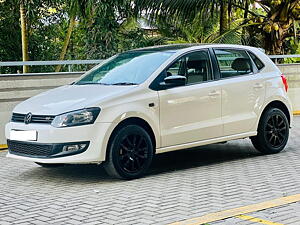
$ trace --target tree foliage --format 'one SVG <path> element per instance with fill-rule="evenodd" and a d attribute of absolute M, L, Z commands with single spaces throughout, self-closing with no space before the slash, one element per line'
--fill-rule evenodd
<path fill-rule="evenodd" d="M 69 59 L 101 59 L 129 49 L 161 44 L 180 43 L 222 43 L 245 44 L 265 48 L 267 53 L 274 54 L 299 53 L 300 1 L 296 0 L 162 0 L 72 0 L 68 1 L 56 0 L 23 0 L 26 12 L 29 47 L 28 51 L 30 60 L 56 60 L 60 58 Z M 21 0 L 0 0 L 0 61 L 22 61 L 22 52 L 19 5 Z M 154 27 L 157 35 L 152 36 L 138 24 L 141 18 L 148 21 L 150 27 Z M 1 72 L 16 72 L 22 68 L 0 68 Z M 51 70 L 55 68 L 33 67 L 30 72 Z M 67 32 L 72 24 L 72 31 L 68 37 Z M 75 68 L 79 70 L 87 68 Z"/>
<path fill-rule="evenodd" d="M 261 35 L 263 46 L 269 54 L 281 54 L 285 53 L 286 44 L 286 38 L 293 37 L 296 42 L 299 38 L 300 4 L 300 0 L 248 0 L 244 1 L 236 0 L 212 0 L 214 1 L 205 0 L 137 0 L 137 5 L 144 9 L 150 17 L 155 20 L 163 16 L 173 18 L 173 22 L 181 28 L 183 23 L 185 27 L 194 25 L 198 14 L 200 14 L 206 18 L 213 17 L 215 11 L 220 20 L 219 24 L 220 36 L 219 40 L 223 39 L 225 33 L 236 37 L 241 36 L 238 41 L 248 44 L 258 43 L 256 37 Z M 242 10 L 244 15 L 240 15 L 240 18 L 243 18 L 239 25 L 244 30 L 236 29 L 236 19 L 240 19 L 233 15 Z"/>

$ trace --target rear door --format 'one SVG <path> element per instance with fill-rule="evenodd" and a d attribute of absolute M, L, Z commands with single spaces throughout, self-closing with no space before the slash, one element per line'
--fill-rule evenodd
<path fill-rule="evenodd" d="M 214 49 L 220 72 L 220 78 L 222 82 L 222 116 L 224 132 L 224 136 L 244 133 L 252 131 L 258 119 L 260 109 L 263 105 L 265 94 L 265 84 L 264 80 L 247 52 L 241 49 L 219 48 Z"/>

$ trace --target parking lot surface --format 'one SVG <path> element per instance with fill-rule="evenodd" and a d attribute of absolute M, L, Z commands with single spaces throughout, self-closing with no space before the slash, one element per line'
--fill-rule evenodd
<path fill-rule="evenodd" d="M 0 152 L 0 224 L 124 224 L 166 224 L 201 216 L 210 213 L 266 201 L 273 199 L 300 193 L 300 117 L 295 117 L 293 127 L 288 145 L 284 151 L 275 155 L 262 155 L 254 150 L 249 139 L 233 141 L 223 144 L 218 144 L 200 147 L 196 149 L 173 152 L 157 155 L 150 171 L 145 178 L 129 181 L 115 180 L 108 177 L 100 166 L 92 165 L 75 165 L 56 168 L 43 168 L 33 163 L 6 158 L 6 152 Z M 300 224 L 300 202 L 294 203 L 247 214 L 247 215 L 283 224 Z M 209 224 L 260 224 L 235 217 Z"/>

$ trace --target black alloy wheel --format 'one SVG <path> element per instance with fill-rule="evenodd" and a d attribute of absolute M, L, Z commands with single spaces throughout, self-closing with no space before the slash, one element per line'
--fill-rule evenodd
<path fill-rule="evenodd" d="M 142 127 L 135 125 L 127 125 L 114 134 L 111 142 L 108 149 L 108 154 L 106 162 L 104 163 L 104 167 L 108 174 L 114 177 L 128 179 L 134 179 L 142 176 L 147 170 L 150 166 L 153 157 L 154 151 L 153 145 L 151 139 L 149 135 Z"/>
<path fill-rule="evenodd" d="M 144 136 L 140 134 L 129 134 L 125 136 L 124 137 L 120 144 L 118 159 L 119 159 L 119 163 L 122 169 L 127 172 L 131 173 L 135 173 L 139 171 L 145 164 L 146 163 L 149 156 L 148 149 L 148 144 L 146 141 Z"/>
<path fill-rule="evenodd" d="M 284 118 L 279 114 L 275 114 L 271 116 L 267 122 L 265 128 L 265 137 L 268 141 L 271 146 L 275 148 L 280 147 L 287 137 L 288 124 L 286 124 Z"/>
<path fill-rule="evenodd" d="M 270 154 L 277 153 L 283 150 L 287 143 L 289 136 L 289 123 L 287 117 L 280 109 L 275 108 L 271 108 L 264 112 L 259 123 L 258 127 L 257 136 L 251 137 L 251 140 L 255 148 L 259 151 L 266 154 Z"/>

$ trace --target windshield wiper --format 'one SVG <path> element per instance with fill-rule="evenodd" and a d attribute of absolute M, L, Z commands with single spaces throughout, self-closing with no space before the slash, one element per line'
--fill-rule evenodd
<path fill-rule="evenodd" d="M 138 85 L 138 83 L 126 82 L 120 82 L 118 83 L 114 83 L 110 85 Z"/>
<path fill-rule="evenodd" d="M 110 85 L 112 84 L 102 83 L 89 82 L 85 82 L 83 83 L 75 83 L 75 85 Z"/>

